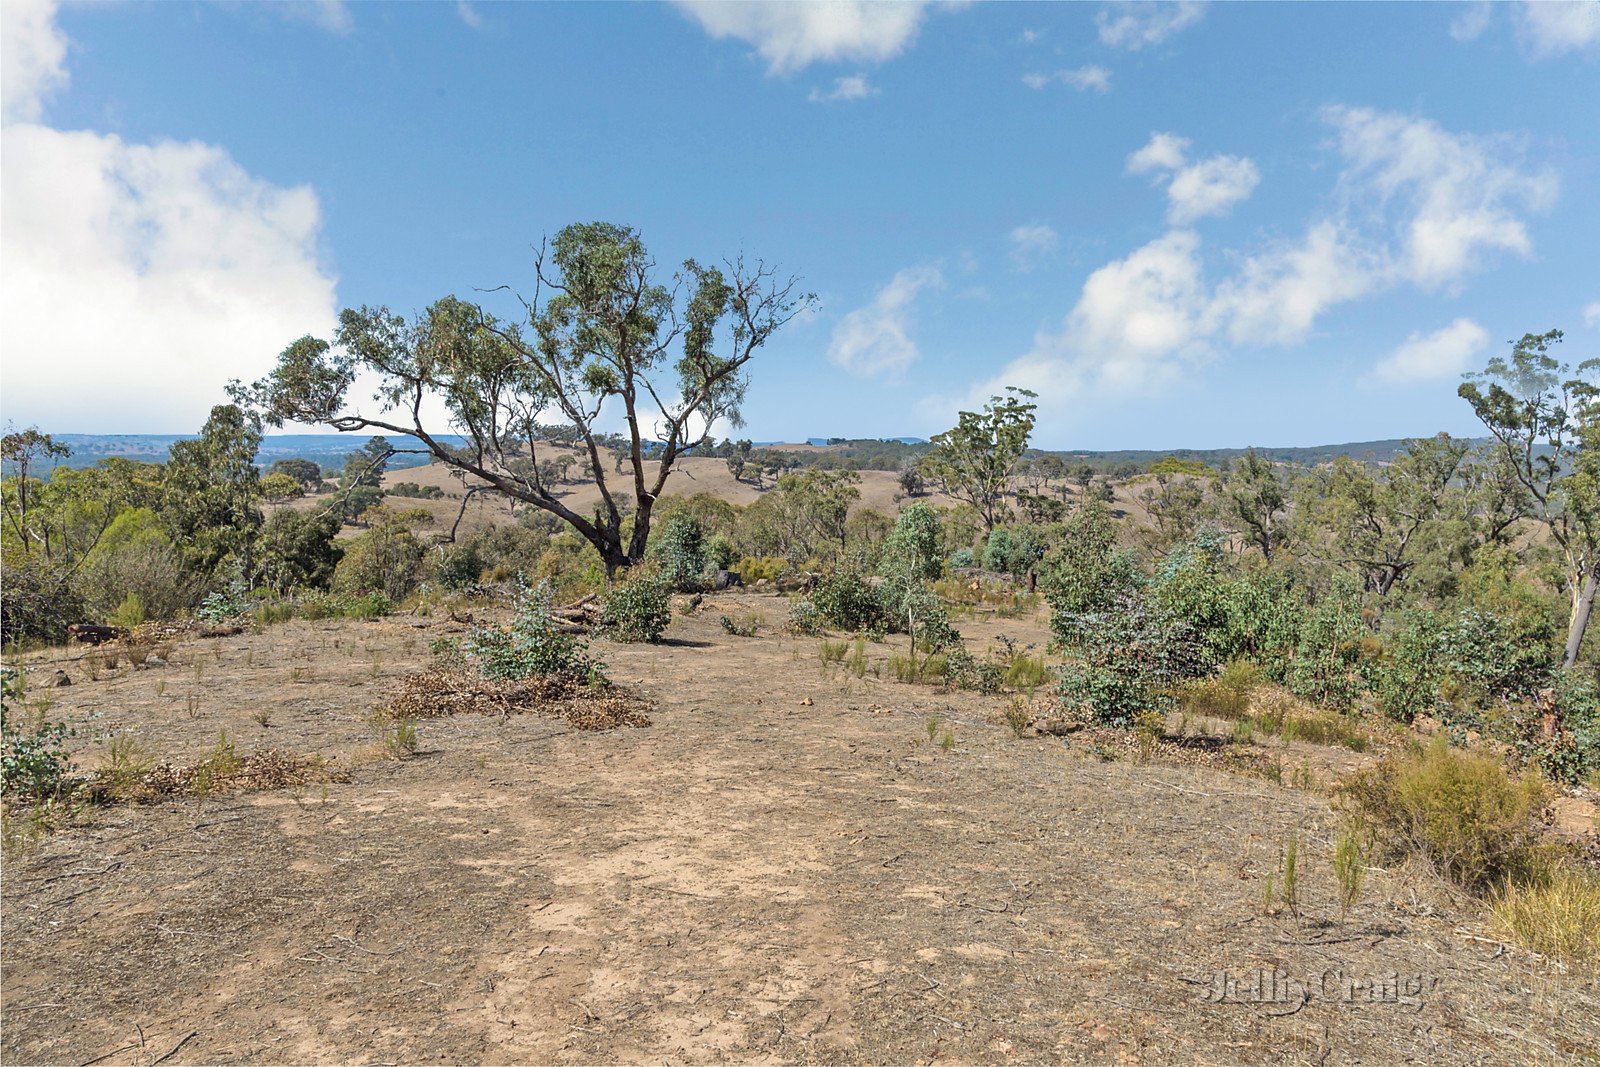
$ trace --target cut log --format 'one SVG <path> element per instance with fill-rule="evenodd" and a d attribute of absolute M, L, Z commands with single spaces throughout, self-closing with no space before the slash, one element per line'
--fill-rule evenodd
<path fill-rule="evenodd" d="M 76 643 L 97 645 L 108 642 L 122 639 L 128 636 L 128 630 L 122 627 L 87 624 L 71 624 L 68 628 L 69 641 Z"/>

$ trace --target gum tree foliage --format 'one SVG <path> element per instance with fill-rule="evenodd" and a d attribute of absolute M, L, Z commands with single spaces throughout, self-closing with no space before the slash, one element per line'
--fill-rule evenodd
<path fill-rule="evenodd" d="M 930 472 L 951 495 L 972 505 L 982 518 L 986 532 L 1010 516 L 1005 498 L 1010 478 L 1025 451 L 1035 423 L 1036 404 L 1029 402 L 1038 395 L 1029 390 L 1007 387 L 1008 396 L 993 396 L 980 412 L 959 412 L 957 425 L 931 439 L 935 447 L 924 460 Z"/>
<path fill-rule="evenodd" d="M 278 509 L 266 520 L 259 543 L 259 572 L 262 583 L 281 594 L 297 589 L 327 589 L 345 549 L 335 540 L 342 523 L 335 511 L 324 508 L 311 511 Z"/>
<path fill-rule="evenodd" d="M 1260 550 L 1265 560 L 1271 562 L 1274 552 L 1282 549 L 1289 539 L 1288 495 L 1284 480 L 1275 465 L 1252 448 L 1237 458 L 1223 480 L 1221 495 L 1224 512 L 1230 521 L 1238 523 L 1240 531 L 1251 544 Z"/>
<path fill-rule="evenodd" d="M 254 462 L 263 435 L 258 417 L 233 404 L 214 406 L 198 438 L 174 442 L 166 468 L 160 512 L 192 573 L 211 577 L 227 562 L 237 563 L 248 582 L 254 575 L 254 543 L 264 521 L 260 507 L 259 474 Z"/>
<path fill-rule="evenodd" d="M 280 472 L 265 475 L 260 482 L 260 490 L 264 499 L 274 503 L 281 503 L 304 495 L 304 488 L 298 480 L 291 476 Z"/>
<path fill-rule="evenodd" d="M 707 564 L 704 527 L 696 515 L 680 511 L 672 514 L 663 522 L 651 545 L 651 553 L 658 561 L 662 579 L 672 589 L 683 592 L 692 592 L 700 587 Z"/>
<path fill-rule="evenodd" d="M 382 307 L 344 310 L 335 345 L 305 336 L 285 349 L 274 372 L 250 388 L 238 387 L 275 426 L 286 420 L 326 424 L 340 431 L 378 430 L 415 436 L 432 457 L 518 501 L 557 516 L 597 549 L 609 576 L 644 558 L 654 506 L 678 458 L 703 443 L 719 420 L 740 427 L 748 363 L 780 327 L 815 302 L 759 262 L 752 268 L 739 258 L 718 269 L 687 260 L 668 285 L 635 230 L 599 222 L 567 226 L 536 253 L 534 294 L 520 297 L 522 320 L 505 322 L 472 303 L 448 296 L 409 320 Z M 586 454 L 599 501 L 588 515 L 569 507 L 540 473 L 540 446 L 553 422 L 572 428 L 571 440 Z M 625 426 L 622 452 L 635 509 L 631 529 L 624 527 L 623 488 L 614 485 L 600 454 L 611 439 L 598 427 L 619 417 Z M 377 376 L 376 409 L 364 414 L 347 397 L 358 372 Z M 424 424 L 424 398 L 441 399 L 449 413 L 446 425 Z M 467 437 L 466 449 L 450 449 L 438 439 L 447 430 Z"/>
<path fill-rule="evenodd" d="M 274 461 L 264 474 L 269 477 L 275 474 L 283 474 L 295 479 L 308 492 L 312 492 L 319 488 L 323 480 L 321 467 L 316 462 L 301 458 L 287 458 Z"/>
<path fill-rule="evenodd" d="M 1600 583 L 1600 432 L 1596 419 L 1600 412 L 1600 360 L 1585 360 L 1574 369 L 1556 360 L 1550 350 L 1564 338 L 1560 330 L 1525 335 L 1513 344 L 1510 358 L 1497 357 L 1457 389 L 1493 436 L 1512 475 L 1527 493 L 1530 515 L 1547 528 L 1562 557 L 1570 609 L 1563 665 L 1569 669 L 1575 664 Z"/>
<path fill-rule="evenodd" d="M 1465 494 L 1455 480 L 1468 446 L 1442 433 L 1435 438 L 1412 440 L 1384 471 L 1342 456 L 1327 470 L 1318 472 L 1308 484 L 1303 513 L 1308 525 L 1308 541 L 1321 540 L 1326 557 L 1361 574 L 1364 587 L 1386 597 L 1411 572 L 1425 552 L 1446 547 L 1440 543 L 1452 522 L 1465 516 Z"/>
<path fill-rule="evenodd" d="M 32 429 L 5 434 L 3 451 L 15 473 L 0 481 L 0 638 L 6 641 L 24 637 L 62 638 L 69 623 L 84 621 L 86 606 L 81 590 L 83 569 L 125 509 L 153 506 L 161 495 L 157 466 L 119 458 L 107 459 L 94 468 L 55 468 L 47 481 L 37 476 L 46 461 L 70 456 L 69 448 Z"/>
<path fill-rule="evenodd" d="M 919 502 L 901 511 L 885 544 L 883 555 L 886 566 L 896 567 L 918 580 L 931 581 L 939 578 L 942 571 L 943 533 L 938 513 L 928 504 Z"/>

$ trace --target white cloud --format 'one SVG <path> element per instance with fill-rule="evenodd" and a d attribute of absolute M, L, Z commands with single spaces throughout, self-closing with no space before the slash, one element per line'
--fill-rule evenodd
<path fill-rule="evenodd" d="M 456 11 L 458 16 L 464 24 L 473 29 L 480 29 L 483 25 L 482 15 L 466 0 L 457 0 Z"/>
<path fill-rule="evenodd" d="M 1490 339 L 1486 329 L 1470 319 L 1458 318 L 1447 326 L 1428 334 L 1413 332 L 1406 341 L 1377 364 L 1364 382 L 1370 384 L 1405 385 L 1454 377 L 1470 368 L 1475 358 L 1487 349 Z"/>
<path fill-rule="evenodd" d="M 1244 258 L 1236 274 L 1219 285 L 1210 312 L 1212 322 L 1236 343 L 1256 345 L 1293 345 L 1307 339 L 1318 317 L 1335 305 L 1363 296 L 1377 287 L 1379 268 L 1371 253 L 1362 250 L 1351 233 L 1330 219 L 1312 224 L 1303 239 Z"/>
<path fill-rule="evenodd" d="M 1031 88 L 1038 90 L 1044 88 L 1053 82 L 1060 82 L 1081 91 L 1093 91 L 1098 94 L 1104 94 L 1110 90 L 1110 70 L 1096 65 L 1090 65 L 1079 68 L 1058 70 L 1051 74 L 1030 73 L 1023 76 L 1022 81 Z"/>
<path fill-rule="evenodd" d="M 317 197 L 309 187 L 283 188 L 252 177 L 220 147 L 195 142 L 142 145 L 88 131 L 66 132 L 31 123 L 9 123 L 4 130 L 0 174 L 0 348 L 4 349 L 6 415 L 54 430 L 160 431 L 198 426 L 232 377 L 250 378 L 266 371 L 285 344 L 306 332 L 327 333 L 335 323 L 335 281 L 320 262 L 321 215 Z"/>
<path fill-rule="evenodd" d="M 1096 15 L 1100 41 L 1106 45 L 1133 51 L 1160 44 L 1173 35 L 1198 22 L 1203 17 L 1205 5 L 1201 0 L 1177 0 L 1171 3 L 1164 0 L 1120 0 L 1106 4 Z"/>
<path fill-rule="evenodd" d="M 0 6 L 0 94 L 5 122 L 38 120 L 44 97 L 67 81 L 65 63 L 67 40 L 54 23 L 56 4 L 53 0 L 8 0 Z"/>
<path fill-rule="evenodd" d="M 1516 4 L 1514 17 L 1519 37 L 1524 47 L 1533 58 L 1540 59 L 1593 48 L 1600 44 L 1600 4 L 1592 0 L 1539 0 Z"/>
<path fill-rule="evenodd" d="M 1358 108 L 1329 107 L 1323 117 L 1339 131 L 1339 149 L 1347 164 L 1341 181 L 1348 204 L 1374 216 L 1373 222 L 1401 230 L 1402 236 L 1394 268 L 1408 280 L 1430 290 L 1453 282 L 1480 266 L 1483 252 L 1508 251 L 1527 257 L 1533 245 L 1519 211 L 1546 209 L 1556 196 L 1557 182 L 1547 171 L 1526 171 L 1519 166 L 1513 144 L 1449 132 L 1428 120 Z"/>
<path fill-rule="evenodd" d="M 919 0 L 877 4 L 868 0 L 836 0 L 814 3 L 799 0 L 677 0 L 680 7 L 714 38 L 735 38 L 751 44 L 768 63 L 770 74 L 790 73 L 818 61 L 882 62 L 901 53 L 913 40 L 926 13 L 927 5 Z"/>
<path fill-rule="evenodd" d="M 872 302 L 847 314 L 834 330 L 828 352 L 829 360 L 852 373 L 866 375 L 903 373 L 921 354 L 911 335 L 911 315 L 916 298 L 923 290 L 943 286 L 942 272 L 934 265 L 924 265 L 899 271 L 874 297 Z"/>
<path fill-rule="evenodd" d="M 1011 256 L 1020 270 L 1028 271 L 1040 259 L 1054 252 L 1059 245 L 1059 236 L 1053 228 L 1044 223 L 1029 223 L 1014 228 L 1008 235 L 1012 247 Z"/>
<path fill-rule="evenodd" d="M 292 21 L 304 22 L 328 32 L 342 35 L 350 33 L 354 27 L 354 19 L 344 0 L 279 0 L 266 6 L 283 17 Z"/>
<path fill-rule="evenodd" d="M 1244 157 L 1220 155 L 1186 165 L 1189 140 L 1166 133 L 1153 133 L 1149 142 L 1127 158 L 1125 170 L 1134 174 L 1154 172 L 1157 184 L 1167 179 L 1168 221 L 1174 225 L 1186 225 L 1204 217 L 1226 215 L 1234 204 L 1249 197 L 1261 179 L 1254 162 Z"/>
<path fill-rule="evenodd" d="M 1600 301 L 1594 301 L 1586 305 L 1583 309 L 1583 315 L 1586 325 L 1593 327 L 1600 328 Z"/>
<path fill-rule="evenodd" d="M 1183 166 L 1190 140 L 1167 133 L 1152 133 L 1150 141 L 1143 147 L 1129 156 L 1126 163 L 1126 172 L 1134 174 L 1145 173 L 1154 170 L 1175 170 Z"/>
<path fill-rule="evenodd" d="M 970 408 L 1011 385 L 1039 392 L 1042 409 L 1053 417 L 1065 413 L 1070 401 L 1091 390 L 1121 392 L 1152 387 L 1175 378 L 1184 366 L 1205 359 L 1210 351 L 1203 338 L 1207 301 L 1196 233 L 1174 230 L 1091 274 L 1059 331 L 1037 333 L 1031 350 L 961 396 L 929 396 L 917 408 L 930 422 L 945 422 L 957 409 Z"/>
<path fill-rule="evenodd" d="M 825 91 L 819 88 L 812 89 L 808 99 L 812 102 L 833 102 L 858 100 L 879 94 L 879 90 L 871 85 L 865 75 L 837 77 L 831 90 Z"/>
<path fill-rule="evenodd" d="M 1144 392 L 1171 383 L 1227 345 L 1292 347 L 1308 339 L 1323 315 L 1343 303 L 1405 285 L 1427 290 L 1457 281 L 1494 250 L 1532 251 L 1522 214 L 1546 206 L 1556 192 L 1553 177 L 1523 165 L 1514 145 L 1444 130 L 1425 119 L 1336 107 L 1323 116 L 1340 131 L 1333 145 L 1341 160 L 1334 210 L 1308 220 L 1302 236 L 1255 250 L 1224 250 L 1230 267 L 1214 282 L 1206 277 L 1198 234 L 1180 227 L 1090 274 L 1059 331 L 1038 334 L 1031 349 L 961 397 L 932 396 L 918 406 L 926 420 L 938 423 L 1009 384 L 1040 392 L 1041 411 L 1052 417 L 1069 417 L 1074 401 Z M 1220 156 L 1190 164 L 1188 140 L 1158 132 L 1126 162 L 1126 170 L 1168 185 L 1170 220 L 1226 208 L 1259 179 L 1249 162 Z M 1482 349 L 1474 324 L 1461 320 L 1432 335 L 1413 337 L 1373 372 L 1374 380 L 1399 381 L 1452 373 Z M 1591 324 L 1600 324 L 1600 300 L 1584 311 Z"/>
<path fill-rule="evenodd" d="M 1493 9 L 1489 0 L 1470 0 L 1450 23 L 1449 32 L 1452 38 L 1463 43 L 1474 40 L 1482 34 L 1489 24 L 1493 13 Z"/>
<path fill-rule="evenodd" d="M 1169 206 L 1168 220 L 1175 225 L 1184 225 L 1203 217 L 1226 215 L 1234 204 L 1249 197 L 1261 178 L 1254 163 L 1247 158 L 1231 156 L 1216 156 L 1177 171 L 1168 187 Z"/>

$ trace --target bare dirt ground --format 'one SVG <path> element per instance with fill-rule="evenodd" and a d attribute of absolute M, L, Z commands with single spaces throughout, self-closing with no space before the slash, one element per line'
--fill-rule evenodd
<path fill-rule="evenodd" d="M 198 759 L 225 730 L 243 753 L 267 746 L 336 758 L 345 782 L 101 810 L 5 864 L 0 1059 L 24 1063 L 425 1062 L 592 1063 L 635 1062 L 1562 1063 L 1600 1055 L 1597 979 L 1497 942 L 1477 909 L 1401 872 L 1374 872 L 1361 902 L 1341 920 L 1327 859 L 1335 818 L 1323 795 L 1221 770 L 1097 758 L 1074 739 L 1016 739 L 1000 718 L 1007 698 L 953 693 L 822 667 L 815 640 L 778 633 L 786 601 L 737 594 L 674 622 L 662 647 L 597 645 L 615 677 L 652 700 L 652 727 L 588 734 L 541 714 L 424 720 L 412 759 L 381 759 L 365 720 L 451 625 L 441 619 L 289 623 L 258 634 L 180 643 L 164 668 L 88 678 L 81 661 L 65 663 L 76 684 L 52 691 L 54 716 L 131 735 L 163 759 Z M 1262 914 L 1263 886 L 1291 832 L 1306 862 L 1299 913 Z M 1040 621 L 981 618 L 960 623 L 975 649 L 998 633 L 1043 643 Z M 718 614 L 766 613 L 770 627 L 748 640 L 721 631 Z M 1352 755 L 1300 745 L 1288 757 L 1336 774 Z M 33 678 L 47 678 L 64 655 L 33 656 Z M 948 750 L 928 739 L 935 714 L 954 737 Z M 84 743 L 79 763 L 93 767 L 98 746 Z"/>

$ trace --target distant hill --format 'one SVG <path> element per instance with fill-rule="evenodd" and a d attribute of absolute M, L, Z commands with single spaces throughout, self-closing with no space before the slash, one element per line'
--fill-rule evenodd
<path fill-rule="evenodd" d="M 791 452 L 808 465 L 894 470 L 928 451 L 927 439 L 912 437 L 882 438 L 812 438 L 801 444 L 762 441 L 757 447 L 780 452 Z M 54 439 L 71 447 L 72 455 L 59 465 L 85 468 L 113 456 L 162 463 L 169 457 L 172 444 L 198 435 L 106 434 L 56 434 Z M 281 434 L 265 436 L 257 460 L 264 469 L 277 459 L 304 458 L 326 466 L 339 467 L 348 453 L 361 449 L 374 434 Z M 1168 455 L 1221 468 L 1246 451 L 1242 448 L 1210 449 L 1176 449 L 1076 450 L 1048 450 L 1071 463 L 1086 463 L 1104 471 L 1125 464 L 1145 466 Z M 1300 447 L 1258 446 L 1256 450 L 1272 460 L 1299 465 L 1317 465 L 1342 455 L 1370 462 L 1387 463 L 1405 447 L 1405 438 Z M 400 454 L 391 459 L 390 468 L 397 470 L 426 465 L 429 461 L 425 455 Z M 388 437 L 403 447 L 420 445 L 414 438 Z M 452 445 L 465 444 L 465 438 L 448 434 L 440 439 Z M 1042 450 L 1029 450 L 1030 457 L 1048 454 Z"/>
<path fill-rule="evenodd" d="M 73 467 L 91 467 L 106 458 L 117 457 L 159 463 L 169 459 L 171 447 L 176 441 L 194 439 L 196 434 L 166 435 L 105 435 L 68 433 L 52 435 L 55 440 L 68 446 L 73 454 L 57 465 Z M 281 434 L 265 436 L 258 454 L 258 464 L 264 468 L 279 459 L 304 458 L 326 466 L 342 466 L 346 454 L 360 449 L 375 435 L 357 434 Z M 423 455 L 400 454 L 392 458 L 391 470 L 426 465 L 430 459 Z M 421 447 L 415 438 L 384 435 L 401 447 Z M 447 434 L 439 439 L 454 445 L 464 444 L 465 438 Z"/>
<path fill-rule="evenodd" d="M 1303 466 L 1312 466 L 1330 461 L 1340 456 L 1377 463 L 1389 462 L 1406 447 L 1407 438 L 1300 447 L 1255 446 L 1255 451 L 1269 460 Z M 1088 462 L 1097 466 L 1131 463 L 1146 465 L 1167 456 L 1173 456 L 1181 460 L 1199 461 L 1214 467 L 1225 466 L 1246 452 L 1246 448 L 1198 449 L 1177 448 L 1160 450 L 1118 450 L 1098 451 L 1076 450 L 1051 450 L 1066 460 Z M 1474 446 L 1489 438 L 1468 439 Z M 1030 451 L 1029 455 L 1044 455 L 1039 451 Z"/>

